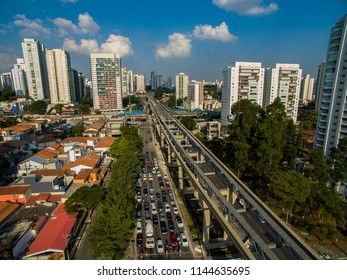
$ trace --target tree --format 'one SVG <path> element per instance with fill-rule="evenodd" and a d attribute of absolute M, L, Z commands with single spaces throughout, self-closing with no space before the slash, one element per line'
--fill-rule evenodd
<path fill-rule="evenodd" d="M 243 99 L 234 104 L 231 109 L 231 114 L 233 117 L 230 121 L 228 128 L 228 137 L 224 146 L 225 160 L 228 165 L 240 176 L 241 176 L 245 173 L 249 174 L 253 164 L 253 156 L 255 152 L 253 147 L 254 145 L 254 141 L 255 133 L 257 129 L 261 110 L 260 106 L 251 102 L 251 101 Z"/>
<path fill-rule="evenodd" d="M 0 101 L 8 101 L 10 102 L 17 99 L 16 96 L 15 92 L 11 90 L 2 90 L 4 91 L 0 91 Z"/>
<path fill-rule="evenodd" d="M 84 105 L 88 105 L 89 107 L 93 107 L 93 99 L 90 98 L 90 99 L 87 98 L 85 99 L 80 100 L 79 104 Z"/>
<path fill-rule="evenodd" d="M 160 85 L 155 91 L 155 95 L 154 95 L 156 99 L 161 100 L 163 95 L 163 89 Z"/>
<path fill-rule="evenodd" d="M 24 111 L 31 114 L 40 114 L 42 115 L 46 113 L 47 106 L 48 106 L 46 102 L 42 100 L 38 100 L 33 102 L 29 105 L 25 105 L 23 108 Z"/>
<path fill-rule="evenodd" d="M 271 173 L 271 177 L 269 179 L 269 189 L 271 193 L 276 198 L 277 198 L 280 204 L 283 205 L 283 211 L 286 212 L 286 220 L 288 220 L 288 216 L 293 210 L 295 205 L 299 205 L 304 203 L 309 195 L 311 190 L 311 184 L 310 180 L 309 180 L 299 173 L 294 171 L 276 171 Z"/>
<path fill-rule="evenodd" d="M 100 115 L 101 113 L 101 111 L 97 109 L 93 111 L 96 113 L 94 114 Z"/>
<path fill-rule="evenodd" d="M 186 128 L 190 130 L 194 130 L 196 127 L 196 122 L 193 117 L 189 116 L 183 116 L 185 117 L 181 117 L 180 121 Z"/>
<path fill-rule="evenodd" d="M 78 136 L 82 136 L 82 132 L 83 133 L 85 129 L 83 125 L 81 124 L 82 125 L 77 125 L 72 127 L 71 131 L 73 134 L 74 135 L 77 137 Z"/>
<path fill-rule="evenodd" d="M 182 105 L 183 103 L 183 99 L 182 98 L 178 98 L 176 101 L 176 103 L 178 107 Z"/>
<path fill-rule="evenodd" d="M 285 169 L 290 170 L 294 170 L 295 168 L 295 161 L 298 156 L 299 152 L 302 150 L 303 146 L 301 129 L 300 128 L 295 126 L 293 120 L 291 119 L 287 119 L 286 121 L 286 125 L 284 135 L 284 143 L 282 151 L 283 155 L 283 160 L 286 164 Z"/>
<path fill-rule="evenodd" d="M 62 112 L 63 105 L 61 104 L 55 104 L 53 108 L 54 108 L 57 114 L 61 114 Z"/>
<path fill-rule="evenodd" d="M 330 173 L 331 177 L 336 183 L 341 181 L 345 179 L 347 174 L 347 137 L 344 137 L 339 140 L 337 147 L 333 147 L 330 152 L 330 156 L 328 160 L 328 162 L 330 165 Z"/>
<path fill-rule="evenodd" d="M 73 213 L 77 212 L 82 209 L 85 209 L 90 210 L 94 209 L 101 200 L 104 194 L 103 190 L 97 187 L 93 187 L 83 186 L 75 191 L 65 202 L 65 208 L 67 213 Z"/>
<path fill-rule="evenodd" d="M 176 106 L 176 97 L 175 95 L 171 95 L 168 100 L 167 105 L 171 108 L 175 108 Z"/>
<path fill-rule="evenodd" d="M 77 108 L 79 114 L 89 114 L 90 112 L 90 106 L 87 104 L 79 104 Z"/>
<path fill-rule="evenodd" d="M 308 159 L 308 163 L 307 163 L 305 168 L 304 171 L 305 176 L 309 178 L 316 184 L 319 186 L 326 186 L 330 178 L 326 158 L 322 149 L 316 149 L 311 152 L 311 153 Z"/>

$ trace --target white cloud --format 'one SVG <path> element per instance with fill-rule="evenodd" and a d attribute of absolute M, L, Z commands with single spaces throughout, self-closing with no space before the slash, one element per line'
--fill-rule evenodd
<path fill-rule="evenodd" d="M 85 14 L 79 14 L 78 19 L 78 24 L 76 25 L 70 20 L 68 20 L 64 18 L 55 18 L 53 21 L 54 25 L 58 28 L 60 36 L 66 36 L 71 32 L 78 34 L 87 34 L 94 35 L 98 32 L 100 28 L 94 20 L 88 13 L 83 13 Z"/>
<path fill-rule="evenodd" d="M 128 56 L 133 54 L 133 50 L 131 48 L 131 42 L 128 37 L 124 37 L 119 35 L 110 34 L 106 42 L 101 45 L 101 51 L 103 52 L 110 53 L 114 53 L 118 54 L 122 57 Z"/>
<path fill-rule="evenodd" d="M 91 53 L 95 52 L 99 52 L 99 47 L 97 41 L 94 39 L 87 40 L 85 39 L 81 39 L 79 46 L 73 39 L 65 38 L 64 40 L 63 47 L 68 51 L 84 55 L 88 55 Z"/>
<path fill-rule="evenodd" d="M 209 39 L 221 41 L 225 42 L 237 40 L 237 37 L 233 35 L 229 32 L 227 24 L 223 21 L 218 27 L 217 25 L 214 29 L 211 25 L 201 25 L 195 26 L 195 28 L 193 32 L 193 34 L 196 38 L 203 39 Z"/>
<path fill-rule="evenodd" d="M 228 11 L 233 11 L 241 15 L 266 15 L 271 13 L 277 10 L 279 6 L 275 3 L 270 3 L 269 5 L 265 5 L 263 4 L 263 0 L 213 0 L 213 4 Z"/>
<path fill-rule="evenodd" d="M 25 15 L 19 14 L 14 16 L 15 20 L 13 22 L 14 25 L 23 28 L 20 32 L 22 36 L 31 36 L 36 37 L 40 35 L 47 36 L 51 35 L 51 31 L 49 28 L 45 28 L 42 24 L 42 20 L 38 19 L 32 20 L 28 19 Z"/>
<path fill-rule="evenodd" d="M 88 55 L 91 53 L 97 53 L 101 52 L 108 53 L 115 53 L 123 57 L 128 56 L 133 54 L 133 50 L 131 48 L 131 42 L 129 38 L 118 35 L 110 34 L 107 40 L 99 47 L 98 42 L 94 39 L 86 40 L 88 39 L 81 39 L 80 44 L 77 44 L 75 40 L 67 38 L 64 39 L 63 47 L 68 51 L 84 55 Z"/>
<path fill-rule="evenodd" d="M 155 54 L 157 58 L 181 57 L 187 57 L 190 55 L 191 49 L 192 48 L 191 41 L 186 35 L 179 33 L 174 33 L 170 35 L 169 36 L 169 41 L 167 45 L 157 47 L 156 54 Z"/>

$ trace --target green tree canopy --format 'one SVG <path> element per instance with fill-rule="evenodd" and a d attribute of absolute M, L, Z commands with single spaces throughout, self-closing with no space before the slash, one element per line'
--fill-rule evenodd
<path fill-rule="evenodd" d="M 93 187 L 83 186 L 75 191 L 66 201 L 65 204 L 65 208 L 68 214 L 69 213 L 73 213 L 77 212 L 82 209 L 90 210 L 94 209 L 101 200 L 104 194 L 103 190 L 97 187 Z"/>
<path fill-rule="evenodd" d="M 90 112 L 90 106 L 87 104 L 79 104 L 77 108 L 79 114 L 89 114 Z"/>
<path fill-rule="evenodd" d="M 163 89 L 160 85 L 155 91 L 155 94 L 154 95 L 156 99 L 161 100 L 163 95 Z"/>
<path fill-rule="evenodd" d="M 77 137 L 78 136 L 82 136 L 83 131 L 84 133 L 85 128 L 82 123 L 81 125 L 80 123 L 80 125 L 73 126 L 71 130 L 71 131 L 73 134 L 73 135 Z"/>
<path fill-rule="evenodd" d="M 175 108 L 176 106 L 176 97 L 175 95 L 171 95 L 168 100 L 167 105 L 171 108 Z"/>
<path fill-rule="evenodd" d="M 55 104 L 53 108 L 54 108 L 57 114 L 61 114 L 63 106 L 62 104 Z"/>
<path fill-rule="evenodd" d="M 29 105 L 25 105 L 23 108 L 24 111 L 31 114 L 40 114 L 42 115 L 46 113 L 47 106 L 48 106 L 46 102 L 42 100 L 38 100 L 33 102 Z"/>
<path fill-rule="evenodd" d="M 195 129 L 197 124 L 196 123 L 196 122 L 193 117 L 189 116 L 183 116 L 185 117 L 181 117 L 180 121 L 186 128 L 190 130 L 194 130 Z"/>

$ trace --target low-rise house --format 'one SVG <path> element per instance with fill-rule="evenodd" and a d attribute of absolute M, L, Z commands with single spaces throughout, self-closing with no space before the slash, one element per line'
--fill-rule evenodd
<path fill-rule="evenodd" d="M 99 179 L 100 170 L 98 168 L 94 168 L 92 169 L 88 169 L 82 170 L 74 177 L 73 182 L 73 183 L 78 184 L 90 186 L 92 186 L 97 183 L 98 183 Z"/>
<path fill-rule="evenodd" d="M 19 185 L 15 186 L 0 186 L 0 201 L 24 204 L 29 200 L 32 194 L 30 185 L 25 185 L 17 186 Z"/>
<path fill-rule="evenodd" d="M 68 137 L 61 141 L 61 143 L 63 146 L 70 145 L 77 145 L 81 147 L 93 147 L 96 143 L 99 138 L 100 137 Z"/>
<path fill-rule="evenodd" d="M 104 118 L 99 118 L 99 119 L 90 125 L 86 127 L 84 132 L 81 134 L 86 137 L 91 137 L 100 136 L 100 134 L 101 130 L 105 127 L 106 121 Z"/>
<path fill-rule="evenodd" d="M 94 151 L 103 153 L 108 152 L 110 151 L 110 147 L 117 139 L 118 138 L 108 136 L 101 139 L 96 143 L 94 147 Z"/>
<path fill-rule="evenodd" d="M 64 208 L 64 204 L 61 203 L 43 227 L 34 240 L 27 249 L 24 253 L 23 259 L 32 260 L 36 260 L 61 259 L 65 259 L 65 255 L 64 253 L 69 243 L 74 236 L 70 237 L 77 219 L 77 214 L 67 214 Z"/>
<path fill-rule="evenodd" d="M 29 135 L 34 132 L 36 128 L 35 124 L 18 124 L 16 125 L 0 129 L 0 141 L 26 141 L 29 139 Z"/>
<path fill-rule="evenodd" d="M 58 155 L 62 153 L 64 149 L 60 144 L 55 144 L 40 151 L 27 159 L 23 161 L 18 164 L 18 174 L 22 176 L 28 174 L 32 171 L 38 169 L 61 169 L 64 164 L 64 161 L 59 159 Z"/>
<path fill-rule="evenodd" d="M 81 170 L 86 169 L 92 169 L 98 167 L 101 161 L 101 155 L 96 153 L 90 153 L 86 155 L 79 157 L 74 161 L 70 162 L 62 168 L 65 170 L 70 170 L 76 173 L 77 175 Z"/>

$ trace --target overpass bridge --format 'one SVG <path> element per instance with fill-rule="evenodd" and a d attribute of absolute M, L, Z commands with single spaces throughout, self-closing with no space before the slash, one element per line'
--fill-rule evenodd
<path fill-rule="evenodd" d="M 265 259 L 278 260 L 282 259 L 295 260 L 306 260 L 319 259 L 318 255 L 266 205 L 214 155 L 172 115 L 169 108 L 149 98 L 149 104 L 154 112 L 155 120 L 155 130 L 160 140 L 160 145 L 167 148 L 168 155 L 167 160 L 170 165 L 175 158 L 178 171 L 178 188 L 183 189 L 183 179 L 190 178 L 202 208 L 203 218 L 203 243 L 208 244 L 211 225 L 211 211 L 224 231 L 224 236 L 231 241 L 244 259 Z"/>

